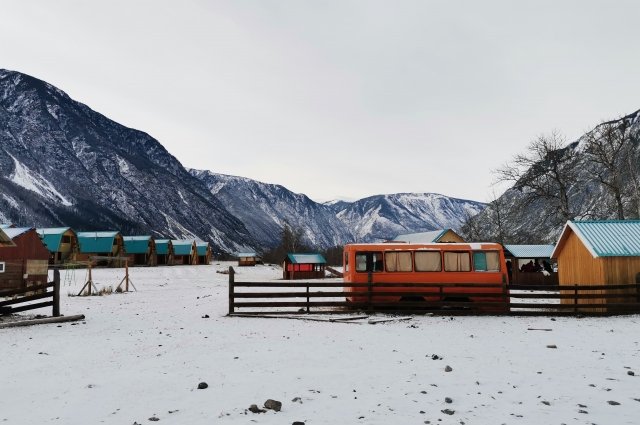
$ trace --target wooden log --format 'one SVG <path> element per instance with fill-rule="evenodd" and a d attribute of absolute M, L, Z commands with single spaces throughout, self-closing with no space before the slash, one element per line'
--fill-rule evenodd
<path fill-rule="evenodd" d="M 82 315 L 62 316 L 48 318 L 27 320 L 5 323 L 0 323 L 0 328 L 8 328 L 25 326 L 29 326 L 41 324 L 61 323 L 75 321 L 84 320 L 86 316 Z"/>

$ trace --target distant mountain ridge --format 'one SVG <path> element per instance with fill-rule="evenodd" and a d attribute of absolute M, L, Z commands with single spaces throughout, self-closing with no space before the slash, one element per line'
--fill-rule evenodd
<path fill-rule="evenodd" d="M 320 247 L 336 246 L 351 242 L 373 242 L 391 239 L 401 233 L 428 231 L 444 228 L 459 229 L 466 216 L 478 214 L 486 205 L 479 202 L 458 199 L 430 193 L 410 194 L 377 195 L 352 202 L 340 201 L 318 203 L 301 194 L 296 194 L 279 185 L 267 184 L 243 177 L 230 176 L 201 170 L 190 170 L 191 174 L 202 180 L 209 189 L 233 214 L 237 216 L 263 246 L 275 246 L 279 241 L 281 229 L 285 223 L 296 229 L 301 229 L 308 243 Z"/>

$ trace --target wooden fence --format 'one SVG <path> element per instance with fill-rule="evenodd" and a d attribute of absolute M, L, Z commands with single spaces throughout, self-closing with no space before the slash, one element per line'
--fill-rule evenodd
<path fill-rule="evenodd" d="M 6 315 L 36 309 L 47 307 L 52 307 L 52 316 L 56 317 L 60 315 L 60 274 L 58 270 L 54 270 L 54 281 L 39 285 L 30 286 L 26 288 L 0 291 L 0 315 Z M 47 301 L 40 301 L 45 300 L 51 298 Z"/>
<path fill-rule="evenodd" d="M 640 313 L 640 284 L 590 286 L 584 285 L 562 286 L 553 285 L 509 286 L 499 284 L 451 283 L 354 283 L 310 281 L 235 282 L 234 269 L 229 267 L 229 315 L 239 314 L 247 315 L 316 314 L 342 314 L 352 312 L 382 312 L 412 314 L 474 315 L 597 315 L 632 314 Z M 403 301 L 388 302 L 384 297 L 402 297 Z M 346 296 L 353 297 L 354 301 L 347 301 Z"/>

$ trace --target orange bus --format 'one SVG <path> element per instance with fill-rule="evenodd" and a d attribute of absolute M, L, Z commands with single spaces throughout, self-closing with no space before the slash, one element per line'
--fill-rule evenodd
<path fill-rule="evenodd" d="M 343 279 L 345 283 L 367 283 L 371 275 L 373 292 L 434 292 L 434 297 L 404 297 L 396 295 L 390 296 L 376 296 L 376 301 L 385 302 L 435 300 L 439 297 L 438 288 L 384 287 L 376 287 L 376 283 L 399 283 L 470 284 L 465 287 L 446 286 L 446 297 L 455 300 L 467 300 L 481 302 L 503 301 L 503 285 L 508 285 L 508 276 L 502 245 L 495 243 L 441 243 L 421 244 L 399 243 L 380 243 L 376 244 L 349 244 L 344 247 L 343 270 Z M 466 296 L 465 293 L 496 293 L 496 298 Z M 347 301 L 358 302 L 367 300 L 365 296 L 351 297 L 347 295 Z M 356 288 L 345 286 L 344 292 L 363 291 L 364 288 Z M 473 284 L 496 284 L 496 287 L 469 287 Z"/>

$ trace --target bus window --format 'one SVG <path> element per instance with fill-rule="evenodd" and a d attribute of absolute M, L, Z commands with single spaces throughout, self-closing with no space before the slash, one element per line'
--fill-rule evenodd
<path fill-rule="evenodd" d="M 471 265 L 469 252 L 444 252 L 444 257 L 445 271 L 452 272 L 466 272 L 471 270 Z"/>
<path fill-rule="evenodd" d="M 500 271 L 499 260 L 499 252 L 483 251 L 479 252 L 473 252 L 474 271 L 491 271 L 493 272 Z"/>
<path fill-rule="evenodd" d="M 382 252 L 356 252 L 356 272 L 378 272 L 383 271 L 383 259 Z"/>
<path fill-rule="evenodd" d="M 441 257 L 440 252 L 430 251 L 415 251 L 415 269 L 417 272 L 438 271 L 442 271 Z"/>
<path fill-rule="evenodd" d="M 387 272 L 412 272 L 412 257 L 411 252 L 385 252 L 385 266 Z"/>

